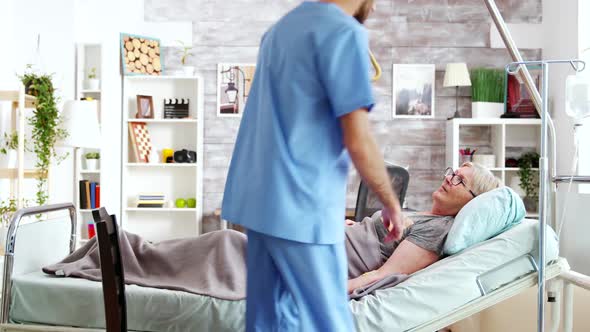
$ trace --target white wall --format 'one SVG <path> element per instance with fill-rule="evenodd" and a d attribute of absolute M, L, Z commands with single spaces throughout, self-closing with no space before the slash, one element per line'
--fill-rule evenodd
<path fill-rule="evenodd" d="M 1 29 L 4 33 L 0 39 L 1 43 L 10 47 L 2 48 L 0 63 L 0 89 L 16 90 L 18 86 L 18 79 L 15 74 L 22 74 L 27 64 L 34 64 L 45 73 L 53 73 L 53 82 L 57 90 L 56 94 L 62 101 L 73 98 L 74 80 L 74 54 L 73 39 L 74 23 L 71 19 L 74 15 L 73 8 L 74 0 L 60 0 L 60 7 L 49 1 L 21 1 L 7 0 L 0 5 L 0 19 Z M 71 200 L 73 184 L 70 180 L 73 168 L 71 158 L 63 162 L 59 167 L 53 166 L 50 182 L 52 195 L 51 202 Z M 3 110 L 0 119 L 0 134 L 8 129 L 9 112 Z M 26 187 L 28 197 L 34 198 L 34 182 L 29 180 Z M 40 35 L 40 56 L 36 56 L 37 35 Z M 59 153 L 67 153 L 68 150 L 60 150 Z M 34 157 L 28 156 L 31 163 Z M 2 106 L 10 108 L 9 103 Z M 4 186 L 2 193 L 6 194 Z"/>
<path fill-rule="evenodd" d="M 10 45 L 9 52 L 0 51 L 0 89 L 15 89 L 18 81 L 14 73 L 23 71 L 25 65 L 35 60 L 34 54 L 37 34 L 41 33 L 41 60 L 43 72 L 54 73 L 54 82 L 62 102 L 74 97 L 75 43 L 102 43 L 101 101 L 102 145 L 101 163 L 102 173 L 101 181 L 103 206 L 115 213 L 120 213 L 120 193 L 121 91 L 119 40 L 119 32 L 126 32 L 160 37 L 163 45 L 170 45 L 178 39 L 192 45 L 192 26 L 190 22 L 144 24 L 144 0 L 132 0 L 122 1 L 62 0 L 57 7 L 54 2 L 42 0 L 19 1 L 15 0 L 4 0 L 0 5 L 0 45 Z M 51 202 L 73 201 L 73 172 L 72 159 L 68 158 L 58 166 L 53 166 L 51 180 Z M 0 112 L 0 133 L 7 129 L 8 112 Z M 34 196 L 34 186 L 28 190 L 28 196 Z M 0 185 L 0 193 L 6 193 L 7 188 Z M 60 152 L 69 152 L 67 148 Z"/>

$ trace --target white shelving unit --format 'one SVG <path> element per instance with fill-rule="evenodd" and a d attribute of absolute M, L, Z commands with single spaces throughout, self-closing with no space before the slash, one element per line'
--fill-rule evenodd
<path fill-rule="evenodd" d="M 149 240 L 156 241 L 197 235 L 201 233 L 202 206 L 203 200 L 203 138 L 204 84 L 202 76 L 188 77 L 166 76 L 124 76 L 123 81 L 123 99 L 122 126 L 123 138 L 122 165 L 121 222 L 123 229 L 140 235 Z M 142 121 L 147 124 L 151 142 L 160 159 L 155 162 L 145 163 L 135 161 L 130 143 L 128 124 Z M 165 98 L 189 98 L 189 119 L 163 119 L 163 102 Z M 171 149 L 175 151 L 186 149 L 197 152 L 197 163 L 162 163 L 162 149 Z M 167 204 L 162 208 L 138 208 L 136 203 L 139 193 L 164 193 Z M 154 109 L 154 119 L 136 119 L 137 106 L 136 95 L 152 96 Z M 195 198 L 197 202 L 196 208 L 176 208 L 174 203 L 177 198 Z"/>
<path fill-rule="evenodd" d="M 466 148 L 477 148 L 479 154 L 495 154 L 497 163 L 490 170 L 501 180 L 504 185 L 509 186 L 517 192 L 523 194 L 518 184 L 518 167 L 505 167 L 506 158 L 513 158 L 518 159 L 523 153 L 531 151 L 539 152 L 541 119 L 482 119 L 462 118 L 447 120 L 446 152 L 446 161 L 448 165 L 456 169 L 460 166 L 459 150 Z M 473 132 L 474 127 L 485 127 L 484 133 L 490 135 L 485 137 L 470 137 L 470 132 Z M 537 217 L 536 213 L 528 212 L 527 217 Z"/>
<path fill-rule="evenodd" d="M 95 68 L 97 79 L 101 79 L 102 47 L 100 44 L 88 43 L 81 43 L 76 45 L 75 70 L 75 96 L 76 100 L 80 100 L 84 98 L 91 98 L 97 101 L 97 117 L 100 123 L 101 115 L 101 97 L 102 91 L 99 85 L 99 89 L 89 89 L 87 85 L 87 79 L 91 69 Z M 96 152 L 100 153 L 100 149 L 80 149 L 76 160 L 78 172 L 75 176 L 75 183 L 77 184 L 82 180 L 86 180 L 93 182 L 100 183 L 101 177 L 100 165 L 97 170 L 91 170 L 87 169 L 84 156 L 90 152 Z M 79 186 L 76 186 L 75 202 L 78 213 L 78 245 L 81 245 L 88 241 L 88 224 L 93 222 L 91 213 L 92 209 L 83 209 L 80 205 L 80 193 Z"/>

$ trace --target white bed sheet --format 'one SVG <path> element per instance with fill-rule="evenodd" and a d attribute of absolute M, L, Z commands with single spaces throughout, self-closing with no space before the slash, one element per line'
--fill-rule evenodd
<path fill-rule="evenodd" d="M 358 331 L 405 331 L 436 318 L 443 317 L 455 309 L 481 296 L 481 292 L 476 282 L 478 276 L 529 253 L 537 259 L 538 220 L 525 220 L 520 224 L 498 236 L 436 263 L 414 274 L 407 280 L 393 288 L 377 291 L 375 296 L 367 296 L 358 301 L 350 303 Z M 546 258 L 549 262 L 558 258 L 558 242 L 554 232 L 548 226 Z M 523 276 L 508 270 L 497 274 L 495 283 L 504 284 Z"/>

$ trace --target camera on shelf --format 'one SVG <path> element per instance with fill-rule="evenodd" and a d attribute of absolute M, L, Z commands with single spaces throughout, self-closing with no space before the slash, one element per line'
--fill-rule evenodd
<path fill-rule="evenodd" d="M 179 151 L 175 151 L 174 154 L 173 159 L 175 163 L 196 163 L 197 161 L 197 155 L 195 151 L 187 150 L 188 149 L 183 149 Z"/>

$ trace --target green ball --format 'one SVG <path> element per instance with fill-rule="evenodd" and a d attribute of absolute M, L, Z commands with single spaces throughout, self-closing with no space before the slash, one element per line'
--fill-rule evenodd
<path fill-rule="evenodd" d="M 186 200 L 182 198 L 179 198 L 178 200 L 177 198 L 175 204 L 177 208 L 185 208 L 187 204 Z"/>
<path fill-rule="evenodd" d="M 187 199 L 187 204 L 188 208 L 195 208 L 196 206 L 196 199 L 194 198 L 191 198 Z"/>

